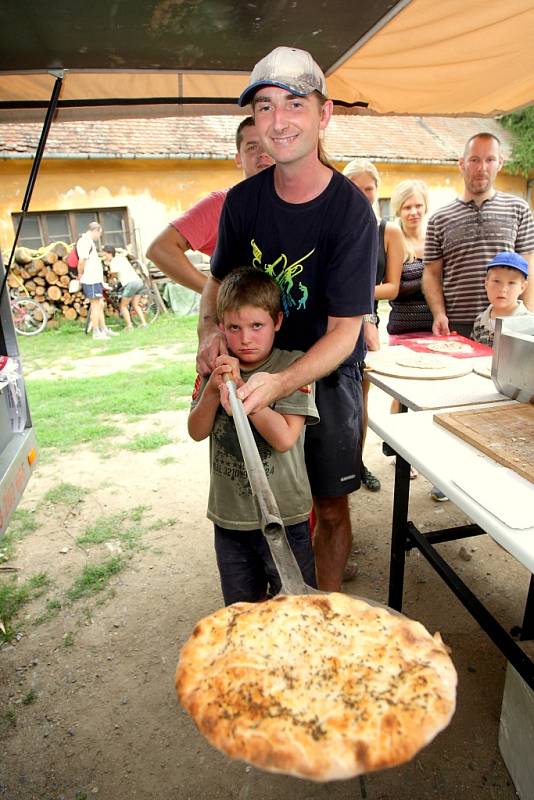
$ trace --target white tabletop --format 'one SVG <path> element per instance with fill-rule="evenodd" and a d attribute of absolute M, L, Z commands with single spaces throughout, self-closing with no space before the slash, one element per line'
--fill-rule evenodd
<path fill-rule="evenodd" d="M 366 372 L 366 378 L 373 384 L 380 388 L 411 410 L 418 411 L 495 402 L 510 401 L 510 398 L 498 392 L 495 388 L 492 380 L 472 372 L 460 377 L 441 379 L 410 379 L 387 376 L 370 370 Z"/>
<path fill-rule="evenodd" d="M 422 411 L 418 413 L 387 414 L 383 413 L 370 414 L 369 424 L 373 431 L 433 483 L 439 487 L 471 520 L 477 524 L 527 568 L 530 572 L 534 572 L 534 484 L 511 472 L 433 421 L 434 411 Z M 504 469 L 528 500 L 522 504 L 528 516 L 529 529 L 515 529 L 510 527 L 467 494 L 452 479 L 458 480 L 459 464 L 464 473 L 470 472 L 474 475 L 483 470 L 490 470 L 495 483 L 494 492 L 502 491 L 501 477 Z"/>

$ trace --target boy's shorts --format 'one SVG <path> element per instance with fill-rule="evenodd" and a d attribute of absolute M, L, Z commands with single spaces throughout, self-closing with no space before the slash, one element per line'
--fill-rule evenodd
<path fill-rule="evenodd" d="M 362 411 L 363 406 L 360 370 L 358 364 L 348 366 L 341 366 L 334 373 L 317 381 L 315 398 L 320 417 L 319 424 L 306 427 L 305 440 L 305 453 L 307 470 L 313 497 L 337 497 L 346 495 L 360 488 Z"/>
<path fill-rule="evenodd" d="M 103 283 L 90 284 L 86 284 L 82 283 L 82 288 L 85 299 L 95 299 L 103 297 Z"/>
<path fill-rule="evenodd" d="M 126 284 L 122 289 L 121 293 L 122 297 L 130 298 L 141 294 L 143 290 L 144 286 L 143 282 L 140 280 L 136 281 L 132 281 Z"/>
<path fill-rule="evenodd" d="M 216 556 L 225 606 L 237 602 L 257 602 L 265 599 L 267 595 L 274 596 L 280 591 L 280 580 L 266 540 L 261 530 L 244 531 L 228 530 L 214 524 Z M 307 521 L 285 527 L 288 542 L 299 566 L 305 582 L 316 589 L 315 565 L 309 521 Z"/>

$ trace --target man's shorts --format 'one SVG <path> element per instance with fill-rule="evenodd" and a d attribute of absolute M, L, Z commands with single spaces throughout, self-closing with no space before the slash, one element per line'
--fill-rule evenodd
<path fill-rule="evenodd" d="M 305 453 L 307 470 L 312 492 L 315 497 L 336 497 L 346 495 L 360 488 L 362 411 L 363 406 L 361 380 L 359 368 L 356 364 L 352 366 L 341 366 L 332 374 L 316 382 L 316 394 L 315 398 L 321 421 L 315 425 L 307 426 L 305 437 Z"/>
<path fill-rule="evenodd" d="M 122 288 L 121 292 L 121 296 L 126 298 L 130 298 L 141 294 L 143 290 L 144 286 L 143 282 L 140 280 L 136 281 L 132 281 L 128 283 Z"/>
<path fill-rule="evenodd" d="M 103 297 L 103 283 L 90 284 L 86 284 L 82 283 L 82 288 L 85 299 L 95 299 Z"/>

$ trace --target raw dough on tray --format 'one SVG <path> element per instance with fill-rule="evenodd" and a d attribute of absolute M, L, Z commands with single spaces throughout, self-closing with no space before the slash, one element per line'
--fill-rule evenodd
<path fill-rule="evenodd" d="M 449 363 L 446 359 L 439 355 L 424 353 L 409 352 L 396 356 L 395 363 L 401 366 L 419 369 L 445 369 Z"/>

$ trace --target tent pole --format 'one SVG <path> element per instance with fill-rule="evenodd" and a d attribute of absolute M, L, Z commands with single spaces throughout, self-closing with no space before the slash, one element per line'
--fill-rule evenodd
<path fill-rule="evenodd" d="M 2 296 L 13 260 L 15 251 L 26 213 L 29 207 L 34 187 L 40 167 L 49 132 L 56 109 L 63 82 L 64 75 L 63 71 L 51 72 L 51 74 L 56 76 L 56 80 L 54 85 L 44 121 L 38 145 L 28 180 L 24 197 L 21 209 L 21 213 L 17 227 L 15 237 L 3 280 L 0 290 L 0 297 Z"/>

